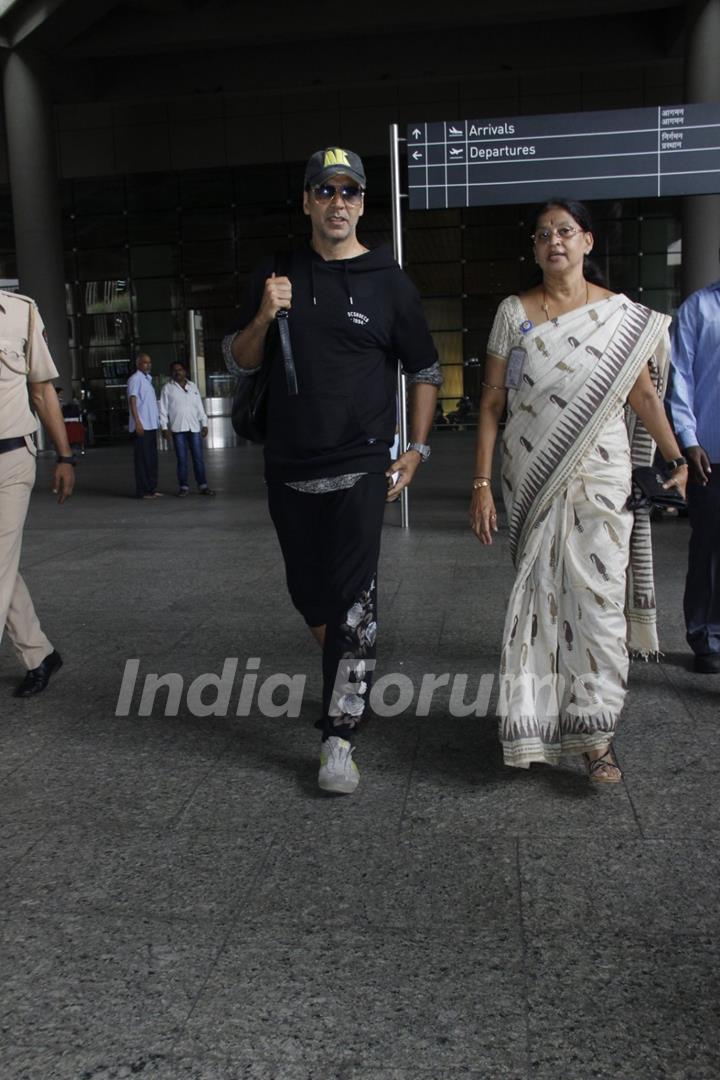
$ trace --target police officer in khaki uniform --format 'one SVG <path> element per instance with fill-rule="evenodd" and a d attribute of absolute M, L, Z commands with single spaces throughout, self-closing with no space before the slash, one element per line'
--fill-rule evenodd
<path fill-rule="evenodd" d="M 36 449 L 33 437 L 38 425 L 29 405 L 28 393 L 40 419 L 56 447 L 57 455 L 53 491 L 61 504 L 72 494 L 74 483 L 74 463 L 53 381 L 58 375 L 50 354 L 42 321 L 34 301 L 27 297 L 0 291 L 0 637 L 5 627 L 11 642 L 27 669 L 27 675 L 14 691 L 15 697 L 27 697 L 44 690 L 51 676 L 62 664 L 61 657 L 42 631 L 27 588 L 18 570 L 24 525 L 36 471 Z"/>

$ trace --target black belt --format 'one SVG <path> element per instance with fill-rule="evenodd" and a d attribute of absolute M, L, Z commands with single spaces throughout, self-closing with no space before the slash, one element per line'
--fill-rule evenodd
<path fill-rule="evenodd" d="M 24 436 L 17 437 L 13 437 L 2 439 L 0 439 L 0 455 L 18 448 L 26 446 L 26 440 Z"/>

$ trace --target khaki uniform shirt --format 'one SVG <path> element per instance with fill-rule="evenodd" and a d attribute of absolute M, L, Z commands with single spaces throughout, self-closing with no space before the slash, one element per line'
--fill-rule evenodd
<path fill-rule="evenodd" d="M 45 336 L 44 325 L 34 301 L 27 297 L 0 290 L 0 439 L 28 435 L 37 430 L 37 420 L 30 407 L 27 383 L 48 381 L 59 377 L 51 356 Z"/>

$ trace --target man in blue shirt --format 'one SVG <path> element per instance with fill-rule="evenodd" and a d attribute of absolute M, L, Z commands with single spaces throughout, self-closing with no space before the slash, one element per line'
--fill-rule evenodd
<path fill-rule="evenodd" d="M 687 491 L 690 522 L 692 528 L 684 602 L 687 639 L 695 655 L 695 671 L 720 675 L 720 280 L 713 284 L 692 294 L 679 308 L 673 330 L 672 377 L 668 399 L 674 430 L 689 462 L 690 480 Z"/>
<path fill-rule="evenodd" d="M 134 435 L 134 457 L 136 497 L 147 499 L 160 497 L 161 493 L 157 492 L 158 474 L 157 431 L 159 424 L 159 411 L 151 374 L 152 361 L 149 355 L 140 352 L 136 359 L 137 369 L 128 381 L 127 388 L 129 408 L 129 432 Z"/>

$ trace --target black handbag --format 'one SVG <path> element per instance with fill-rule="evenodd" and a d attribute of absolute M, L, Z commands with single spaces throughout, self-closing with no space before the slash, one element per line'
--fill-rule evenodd
<path fill-rule="evenodd" d="M 255 443 L 263 443 L 266 438 L 268 397 L 272 354 L 274 350 L 277 331 L 275 324 L 268 331 L 263 362 L 255 372 L 238 376 L 231 409 L 231 423 L 237 435 L 242 438 Z M 272 351 L 269 345 L 272 337 Z"/>
<path fill-rule="evenodd" d="M 674 487 L 665 489 L 663 485 L 669 477 L 658 469 L 652 466 L 633 468 L 632 475 L 632 493 L 627 502 L 626 509 L 633 510 L 649 507 L 666 508 L 686 508 L 686 503 L 679 491 Z"/>
<path fill-rule="evenodd" d="M 238 436 L 251 442 L 262 444 L 266 439 L 270 379 L 273 361 L 280 344 L 289 395 L 297 395 L 298 389 L 288 322 L 288 311 L 281 309 L 267 332 L 263 359 L 258 369 L 238 377 L 231 409 L 231 423 Z M 289 267 L 289 257 L 284 254 L 276 257 L 274 272 L 287 274 Z M 284 269 L 279 268 L 281 261 L 285 263 Z"/>

